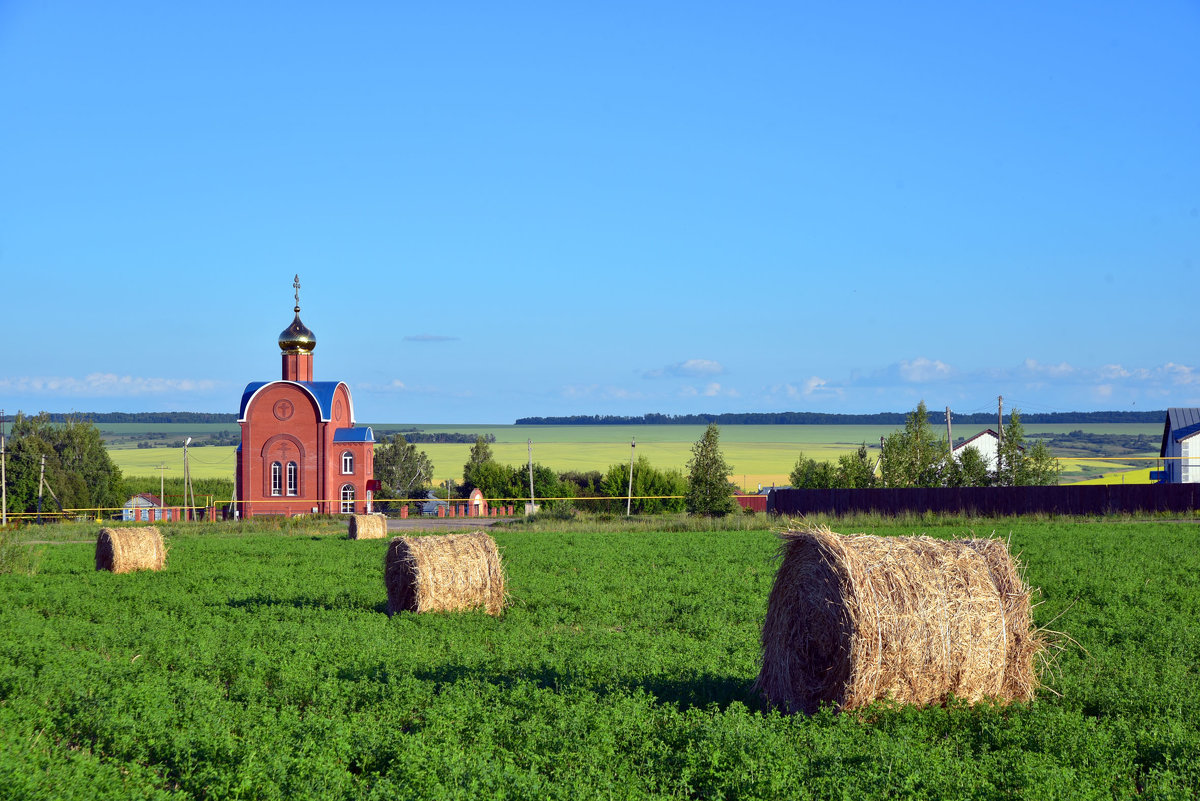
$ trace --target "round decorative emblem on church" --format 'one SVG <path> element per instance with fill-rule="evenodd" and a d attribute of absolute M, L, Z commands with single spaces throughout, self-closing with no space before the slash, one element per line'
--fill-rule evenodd
<path fill-rule="evenodd" d="M 334 405 L 334 416 L 335 420 L 340 420 L 342 416 L 342 403 L 339 398 Z"/>
<path fill-rule="evenodd" d="M 278 420 L 283 421 L 288 419 L 294 414 L 294 405 L 289 401 L 285 399 L 275 403 L 273 409 L 274 415 Z"/>

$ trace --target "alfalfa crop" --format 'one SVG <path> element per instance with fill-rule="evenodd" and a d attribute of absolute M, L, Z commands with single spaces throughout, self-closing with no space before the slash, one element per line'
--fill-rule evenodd
<path fill-rule="evenodd" d="M 349 518 L 348 525 L 348 539 L 381 539 L 386 537 L 387 531 L 387 520 L 385 516 L 380 514 L 370 514 L 366 515 L 354 515 Z"/>
<path fill-rule="evenodd" d="M 102 528 L 97 539 L 95 553 L 95 566 L 97 570 L 106 570 L 116 573 L 125 573 L 140 570 L 161 570 L 165 567 L 166 551 L 162 537 L 157 527 L 151 526 L 138 527 Z"/>
<path fill-rule="evenodd" d="M 394 538 L 389 545 L 385 558 L 384 579 L 388 597 L 388 615 L 403 611 L 425 612 L 438 611 L 457 611 L 480 608 L 492 615 L 499 615 L 506 604 L 505 581 L 499 552 L 493 539 L 482 531 L 468 533 Z"/>
<path fill-rule="evenodd" d="M 763 661 L 756 685 L 768 703 L 789 711 L 815 712 L 823 702 L 841 709 L 858 709 L 880 699 L 919 705 L 943 703 L 952 696 L 973 703 L 988 697 L 1002 702 L 1031 699 L 1038 684 L 1032 657 L 1043 645 L 1030 627 L 1029 594 L 1001 541 L 948 541 L 922 537 L 841 536 L 824 527 L 782 533 L 781 562 L 770 596 L 762 633 Z"/>

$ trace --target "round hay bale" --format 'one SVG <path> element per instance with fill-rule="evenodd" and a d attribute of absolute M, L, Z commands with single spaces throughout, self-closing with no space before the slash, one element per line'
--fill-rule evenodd
<path fill-rule="evenodd" d="M 389 545 L 385 558 L 384 577 L 388 598 L 388 616 L 401 611 L 427 612 L 440 611 L 458 611 L 482 607 L 488 614 L 499 615 L 505 606 L 505 581 L 499 552 L 493 539 L 481 530 L 473 533 L 394 538 Z"/>
<path fill-rule="evenodd" d="M 986 561 L 993 582 L 1000 596 L 1006 630 L 1006 643 L 1005 672 L 1001 699 L 1031 702 L 1040 683 L 1035 668 L 1035 657 L 1047 647 L 1046 641 L 1033 629 L 1031 591 L 1021 576 L 1017 560 L 1012 557 L 1005 542 L 994 538 L 961 540 L 964 545 L 979 553 Z"/>
<path fill-rule="evenodd" d="M 1019 606 L 1018 590 L 1006 598 L 997 586 L 993 572 L 1020 581 L 1009 560 L 1010 575 L 1004 572 L 996 546 L 914 537 L 843 536 L 823 527 L 783 534 L 782 559 L 770 596 L 762 633 L 763 660 L 756 686 L 768 702 L 790 712 L 814 713 L 824 702 L 842 709 L 855 709 L 889 697 L 900 703 L 923 705 L 945 702 L 952 694 L 972 704 L 988 696 L 1001 701 L 1030 699 L 1036 686 L 1031 658 L 1027 666 L 1010 664 L 1009 655 L 1016 642 L 1035 642 L 1026 608 L 1023 633 L 1012 631 L 1021 618 L 1007 608 Z"/>
<path fill-rule="evenodd" d="M 95 553 L 95 565 L 97 570 L 106 570 L 116 573 L 125 573 L 140 570 L 161 570 L 165 567 L 166 555 L 163 539 L 156 526 L 137 527 L 102 528 L 98 536 Z"/>
<path fill-rule="evenodd" d="M 367 515 L 352 515 L 348 521 L 348 539 L 381 539 L 386 537 L 387 531 L 386 516 L 379 514 L 371 514 Z"/>

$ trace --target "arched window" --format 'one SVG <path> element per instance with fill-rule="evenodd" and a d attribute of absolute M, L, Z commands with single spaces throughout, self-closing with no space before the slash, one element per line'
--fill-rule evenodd
<path fill-rule="evenodd" d="M 273 462 L 271 466 L 271 492 L 272 496 L 278 496 L 282 494 L 282 466 L 280 462 Z"/>
<path fill-rule="evenodd" d="M 344 451 L 341 458 L 342 462 L 342 474 L 353 474 L 354 470 L 354 457 L 352 453 L 348 451 Z"/>
<path fill-rule="evenodd" d="M 354 510 L 355 490 L 353 484 L 344 484 L 341 489 L 341 513 L 346 514 L 354 514 Z"/>
<path fill-rule="evenodd" d="M 296 462 L 288 462 L 287 467 L 286 479 L 287 481 L 287 495 L 295 497 L 298 493 L 298 470 Z"/>

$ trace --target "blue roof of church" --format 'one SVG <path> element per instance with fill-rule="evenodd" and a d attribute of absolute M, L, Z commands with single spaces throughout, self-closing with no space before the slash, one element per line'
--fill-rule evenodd
<path fill-rule="evenodd" d="M 344 442 L 374 442 L 373 432 L 370 426 L 358 428 L 339 428 L 335 430 L 333 442 L 337 443 Z"/>
<path fill-rule="evenodd" d="M 295 385 L 306 391 L 319 406 L 322 421 L 328 421 L 332 416 L 332 409 L 333 399 L 336 389 L 344 382 L 309 382 L 276 380 L 270 381 L 251 382 L 246 386 L 241 401 L 239 415 L 239 422 L 245 420 L 247 407 L 251 398 L 260 390 L 269 384 L 286 383 Z"/>

